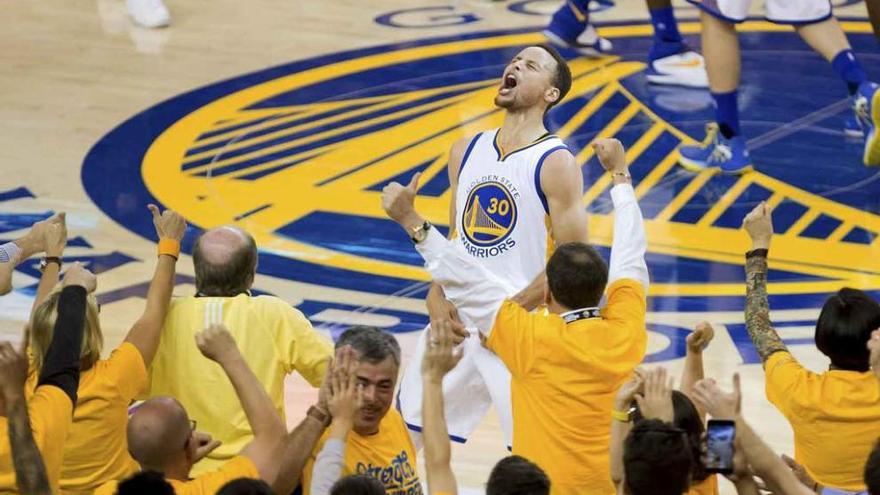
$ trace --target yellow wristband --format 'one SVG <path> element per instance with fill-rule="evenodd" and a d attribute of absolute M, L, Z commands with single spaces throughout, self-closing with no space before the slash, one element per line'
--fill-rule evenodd
<path fill-rule="evenodd" d="M 630 417 L 630 413 L 616 410 L 612 410 L 611 415 L 612 419 L 623 422 L 630 422 L 631 418 Z"/>
<path fill-rule="evenodd" d="M 158 255 L 168 255 L 172 257 L 176 260 L 178 259 L 180 251 L 180 241 L 173 239 L 160 239 L 158 246 Z"/>

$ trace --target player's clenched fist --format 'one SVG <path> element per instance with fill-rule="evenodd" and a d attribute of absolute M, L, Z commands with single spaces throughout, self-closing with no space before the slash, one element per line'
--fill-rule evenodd
<path fill-rule="evenodd" d="M 611 172 L 626 172 L 628 168 L 626 163 L 624 147 L 619 140 L 611 138 L 596 139 L 592 144 L 598 159 L 605 170 Z"/>

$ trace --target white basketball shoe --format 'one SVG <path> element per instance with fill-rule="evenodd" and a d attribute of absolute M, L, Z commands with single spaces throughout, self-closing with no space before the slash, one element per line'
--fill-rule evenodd
<path fill-rule="evenodd" d="M 170 14 L 167 8 L 161 0 L 126 0 L 127 7 L 129 15 L 137 25 L 147 28 L 159 28 L 168 26 L 170 23 Z"/>

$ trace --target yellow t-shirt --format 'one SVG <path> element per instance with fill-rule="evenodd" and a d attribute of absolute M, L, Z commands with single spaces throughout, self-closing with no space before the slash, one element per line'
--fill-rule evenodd
<path fill-rule="evenodd" d="M 286 417 L 284 411 L 284 380 L 287 374 L 297 371 L 313 386 L 319 386 L 326 370 L 327 362 L 333 351 L 332 343 L 313 329 L 310 323 L 301 313 L 279 298 L 268 296 L 251 297 L 243 294 L 231 298 L 187 297 L 172 300 L 162 332 L 162 339 L 150 370 L 151 383 L 147 395 L 151 397 L 169 395 L 180 401 L 192 419 L 197 420 L 199 430 L 210 433 L 223 444 L 193 468 L 193 474 L 197 475 L 216 468 L 239 453 L 253 439 L 253 433 L 232 385 L 220 366 L 204 357 L 197 348 L 193 335 L 204 329 L 206 320 L 222 305 L 222 321 L 233 335 L 244 358 L 266 390 L 282 419 Z"/>
<path fill-rule="evenodd" d="M 765 364 L 767 397 L 789 421 L 793 429 L 795 442 L 795 458 L 817 482 L 825 486 L 855 492 L 864 491 L 863 472 L 864 463 L 880 435 L 880 386 L 873 372 L 830 370 L 818 375 L 806 369 L 788 352 L 776 352 L 769 357 Z"/>
<path fill-rule="evenodd" d="M 647 335 L 645 327 L 646 302 L 643 286 L 635 280 L 623 279 L 613 283 L 607 290 L 607 303 L 599 318 L 579 320 L 568 324 L 558 315 L 545 312 L 531 313 L 511 301 L 504 301 L 486 344 L 504 361 L 512 375 L 511 390 L 514 428 L 512 452 L 538 464 L 551 479 L 551 492 L 555 495 L 607 495 L 615 492 L 611 479 L 609 455 L 611 412 L 616 391 L 642 360 L 646 352 Z"/>
<path fill-rule="evenodd" d="M 249 458 L 242 456 L 235 456 L 215 470 L 203 474 L 185 482 L 177 480 L 166 480 L 173 488 L 176 495 L 213 495 L 228 482 L 241 478 L 260 479 L 259 473 L 256 467 Z M 119 481 L 111 481 L 102 485 L 95 491 L 93 495 L 115 495 Z"/>
<path fill-rule="evenodd" d="M 71 422 L 72 412 L 72 401 L 60 388 L 50 385 L 39 386 L 27 400 L 28 412 L 34 441 L 42 455 L 51 489 L 54 493 L 58 491 L 64 441 L 67 436 Z M 10 443 L 8 435 L 8 419 L 0 416 L 0 493 L 7 494 L 18 493 Z"/>
<path fill-rule="evenodd" d="M 81 373 L 78 391 L 78 400 L 74 411 L 72 424 L 65 444 L 61 475 L 61 493 L 67 495 L 90 494 L 99 486 L 110 480 L 123 479 L 138 471 L 139 466 L 129 455 L 127 447 L 126 430 L 129 406 L 137 395 L 143 392 L 147 382 L 146 368 L 141 354 L 133 344 L 123 342 L 107 360 L 100 360 L 90 369 Z"/>
<path fill-rule="evenodd" d="M 692 485 L 686 495 L 718 495 L 719 491 L 718 486 L 717 475 L 714 474 L 709 476 L 704 480 L 696 484 Z"/>
<path fill-rule="evenodd" d="M 370 436 L 362 436 L 353 431 L 349 433 L 346 441 L 342 477 L 355 474 L 366 475 L 376 478 L 385 486 L 387 495 L 422 495 L 422 491 L 418 475 L 416 453 L 407 429 L 399 412 L 392 407 L 381 421 L 378 433 Z M 316 445 L 303 471 L 301 482 L 304 495 L 310 495 L 312 472 L 315 461 L 329 435 L 329 428 Z"/>

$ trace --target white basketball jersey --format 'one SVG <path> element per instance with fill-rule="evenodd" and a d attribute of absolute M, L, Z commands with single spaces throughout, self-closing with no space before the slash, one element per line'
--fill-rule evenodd
<path fill-rule="evenodd" d="M 561 139 L 550 134 L 529 145 L 503 155 L 496 141 L 498 129 L 481 133 L 472 139 L 465 153 L 460 167 L 456 195 L 456 225 L 457 239 L 468 253 L 481 261 L 488 269 L 502 280 L 510 283 L 512 293 L 523 289 L 545 268 L 549 247 L 549 209 L 540 184 L 540 173 L 544 160 L 554 151 L 567 148 Z"/>

